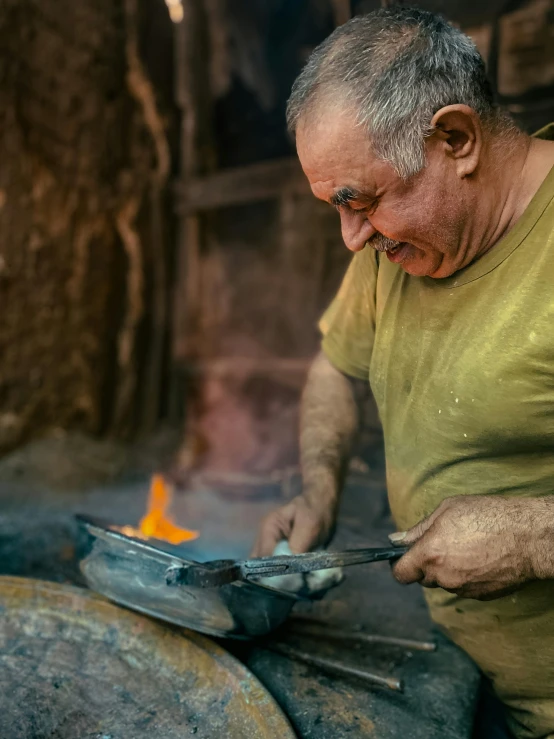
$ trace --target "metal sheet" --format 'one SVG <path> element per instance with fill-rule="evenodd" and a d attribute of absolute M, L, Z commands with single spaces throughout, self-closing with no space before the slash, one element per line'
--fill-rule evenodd
<path fill-rule="evenodd" d="M 224 650 L 206 638 L 194 633 L 166 626 L 115 606 L 90 592 L 74 587 L 21 578 L 0 577 L 0 736 L 33 739 L 42 736 L 70 739 L 79 736 L 94 739 L 149 738 L 180 739 L 193 734 L 199 739 L 242 739 L 247 736 L 256 739 L 295 739 L 292 729 L 270 695 L 248 670 Z"/>
<path fill-rule="evenodd" d="M 136 540 L 110 528 L 109 524 L 93 519 L 81 519 L 80 521 L 90 540 L 80 567 L 89 587 L 122 605 L 171 623 L 193 629 L 210 635 L 234 638 L 247 638 L 265 635 L 282 624 L 299 598 L 293 594 L 256 584 L 239 582 L 209 590 L 184 585 L 168 586 L 166 577 L 168 568 L 187 566 L 195 563 L 170 554 L 148 542 Z"/>

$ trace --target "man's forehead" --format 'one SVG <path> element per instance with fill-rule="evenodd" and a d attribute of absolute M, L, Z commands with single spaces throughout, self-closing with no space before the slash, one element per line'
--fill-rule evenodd
<path fill-rule="evenodd" d="M 333 112 L 326 116 L 313 117 L 309 116 L 298 126 L 296 140 L 299 156 L 315 160 L 319 159 L 331 163 L 340 162 L 344 157 L 356 153 L 371 153 L 371 147 L 366 133 L 353 117 L 344 113 Z"/>
<path fill-rule="evenodd" d="M 320 118 L 311 128 L 308 122 L 301 126 L 297 133 L 297 148 L 299 160 L 317 198 L 328 200 L 337 206 L 355 199 L 355 195 L 371 193 L 375 188 L 375 178 L 372 170 L 377 163 L 366 134 L 360 127 L 354 124 L 351 118 L 334 115 L 327 120 Z"/>

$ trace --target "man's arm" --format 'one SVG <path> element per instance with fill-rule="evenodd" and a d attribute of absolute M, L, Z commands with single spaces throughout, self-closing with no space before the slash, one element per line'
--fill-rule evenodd
<path fill-rule="evenodd" d="M 527 581 L 538 579 L 554 579 L 554 495 L 537 498 L 468 495 L 445 499 L 433 514 L 407 532 L 390 535 L 394 543 L 410 545 L 410 550 L 394 566 L 394 575 L 402 583 L 418 582 L 427 587 L 440 587 L 463 597 L 487 600 L 506 595 Z"/>
<path fill-rule="evenodd" d="M 353 440 L 359 427 L 362 396 L 369 391 L 368 382 L 347 377 L 333 366 L 321 351 L 311 366 L 302 398 L 300 426 L 300 453 L 303 482 L 303 493 L 286 505 L 268 515 L 262 523 L 252 556 L 270 556 L 279 540 L 287 539 L 292 551 L 296 553 L 308 551 L 318 546 L 327 544 L 333 533 L 342 486 Z"/>

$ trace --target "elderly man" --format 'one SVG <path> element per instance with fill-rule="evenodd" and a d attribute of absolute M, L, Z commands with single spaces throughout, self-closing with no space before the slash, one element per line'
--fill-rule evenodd
<path fill-rule="evenodd" d="M 288 109 L 288 123 L 296 138 L 299 159 L 315 196 L 338 209 L 345 245 L 355 253 L 338 295 L 321 320 L 322 350 L 312 366 L 303 398 L 301 432 L 303 494 L 264 520 L 255 550 L 258 555 L 269 555 L 278 540 L 288 538 L 293 551 L 302 552 L 328 542 L 334 526 L 343 473 L 358 420 L 358 395 L 371 385 L 384 430 L 388 492 L 393 515 L 400 531 L 391 538 L 412 547 L 393 569 L 398 581 L 422 583 L 433 617 L 485 672 L 508 710 L 511 731 L 519 738 L 554 737 L 554 585 L 554 423 L 554 148 L 549 127 L 533 137 L 525 136 L 493 103 L 482 60 L 470 39 L 434 14 L 402 8 L 380 11 L 349 21 L 316 49 L 294 86 Z"/>

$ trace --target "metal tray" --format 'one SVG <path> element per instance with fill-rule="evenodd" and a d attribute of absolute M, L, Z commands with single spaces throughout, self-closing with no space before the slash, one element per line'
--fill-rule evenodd
<path fill-rule="evenodd" d="M 166 621 L 214 636 L 244 639 L 265 635 L 280 626 L 287 618 L 296 602 L 303 599 L 295 595 L 251 582 L 236 582 L 216 588 L 205 589 L 186 585 L 167 585 L 166 574 L 168 569 L 197 563 L 170 553 L 148 543 L 122 534 L 111 524 L 98 519 L 79 516 L 78 521 L 87 538 L 86 555 L 81 561 L 80 567 L 89 587 L 117 603 Z"/>

